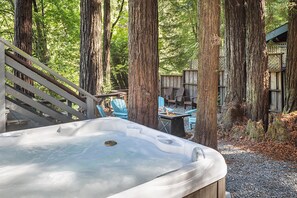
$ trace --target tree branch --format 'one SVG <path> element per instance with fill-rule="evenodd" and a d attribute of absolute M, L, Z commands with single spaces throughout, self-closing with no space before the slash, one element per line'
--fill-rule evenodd
<path fill-rule="evenodd" d="M 111 28 L 110 39 L 112 38 L 113 32 L 115 26 L 119 20 L 121 16 L 123 9 L 125 0 L 122 0 L 120 9 L 117 17 L 114 23 L 113 23 Z"/>
<path fill-rule="evenodd" d="M 38 13 L 38 9 L 37 5 L 36 0 L 33 0 L 34 12 Z"/>

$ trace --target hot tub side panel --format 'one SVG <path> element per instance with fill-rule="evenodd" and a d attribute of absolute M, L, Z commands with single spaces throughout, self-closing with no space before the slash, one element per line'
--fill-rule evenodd
<path fill-rule="evenodd" d="M 225 190 L 226 188 L 225 177 L 207 186 L 192 193 L 184 197 L 185 198 L 225 198 Z"/>

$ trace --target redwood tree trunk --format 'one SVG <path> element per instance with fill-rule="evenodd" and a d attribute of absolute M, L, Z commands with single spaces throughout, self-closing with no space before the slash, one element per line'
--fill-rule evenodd
<path fill-rule="evenodd" d="M 289 13 L 288 31 L 287 50 L 287 57 L 286 78 L 286 84 L 285 111 L 288 112 L 296 111 L 297 109 L 297 35 L 297 0 L 290 0 Z"/>
<path fill-rule="evenodd" d="M 246 74 L 245 51 L 245 40 L 246 36 L 245 25 L 245 15 L 244 0 L 225 0 L 225 48 L 226 66 L 225 70 L 227 74 L 227 88 L 224 108 L 224 115 L 223 124 L 226 129 L 230 129 L 234 122 L 242 120 L 243 114 L 243 104 L 245 100 L 246 88 Z"/>
<path fill-rule="evenodd" d="M 219 35 L 220 19 L 220 0 L 200 0 L 200 4 L 198 6 L 199 14 L 198 18 L 199 22 L 198 32 L 199 50 L 198 58 L 199 62 L 198 67 L 198 91 L 197 106 L 197 119 L 196 123 L 194 140 L 200 143 L 213 148 L 217 150 L 217 107 L 218 85 L 219 52 L 219 48 L 221 40 Z"/>
<path fill-rule="evenodd" d="M 14 34 L 14 45 L 30 55 L 32 55 L 32 0 L 16 0 L 15 3 L 15 13 Z M 14 74 L 25 81 L 28 82 L 33 85 L 33 81 L 29 78 L 21 73 L 15 70 Z M 23 89 L 23 93 L 24 92 L 32 96 L 33 94 L 28 91 Z M 30 64 L 32 64 L 28 61 L 22 57 L 20 55 L 20 58 L 26 61 Z M 22 89 L 18 86 L 16 86 L 17 89 Z"/>
<path fill-rule="evenodd" d="M 110 0 L 104 0 L 104 23 L 103 42 L 103 63 L 104 77 L 106 86 L 110 87 L 111 85 L 110 80 L 111 82 L 111 77 L 110 58 L 110 53 L 111 35 L 111 29 L 110 10 Z"/>
<path fill-rule="evenodd" d="M 246 41 L 247 49 L 246 55 L 247 65 L 247 88 L 246 92 L 247 112 L 247 117 L 253 121 L 258 121 L 262 120 L 265 127 L 267 127 L 268 123 L 268 102 L 269 80 L 269 75 L 267 65 L 266 41 L 265 38 L 265 29 L 264 12 L 265 0 L 261 0 L 257 1 L 253 0 L 246 0 L 246 17 L 247 37 Z"/>
<path fill-rule="evenodd" d="M 14 38 L 14 45 L 18 47 L 30 55 L 32 54 L 32 0 L 16 0 L 15 3 L 15 16 L 14 33 L 15 31 Z"/>
<path fill-rule="evenodd" d="M 81 5 L 81 18 L 80 31 L 81 35 L 80 50 L 80 86 L 87 91 L 93 95 L 101 93 L 103 82 L 102 54 L 101 43 L 101 27 L 102 23 L 101 16 L 101 0 L 81 0 L 80 7 Z"/>
<path fill-rule="evenodd" d="M 158 120 L 158 107 L 157 103 L 158 89 L 158 66 L 159 62 L 158 55 L 158 0 L 147 0 L 143 1 L 135 0 L 130 0 L 129 3 L 129 101 L 128 107 L 129 115 L 129 120 L 154 128 L 157 128 Z"/>

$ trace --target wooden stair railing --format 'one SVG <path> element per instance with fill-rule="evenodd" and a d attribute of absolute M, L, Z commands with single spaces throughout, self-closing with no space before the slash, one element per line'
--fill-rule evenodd
<path fill-rule="evenodd" d="M 5 132 L 5 109 L 6 107 L 15 111 L 19 111 L 24 114 L 34 119 L 40 118 L 40 122 L 47 126 L 50 123 L 56 123 L 67 122 L 75 120 L 89 119 L 95 117 L 95 107 L 99 100 L 97 98 L 76 85 L 49 68 L 37 60 L 11 44 L 7 41 L 0 38 L 0 132 Z M 19 71 L 34 81 L 34 86 L 18 77 L 13 74 L 15 70 Z M 16 85 L 17 85 L 34 94 L 34 98 L 25 94 L 20 90 L 16 89 Z M 21 56 L 32 63 L 32 66 L 15 55 L 7 51 L 9 50 Z"/>
<path fill-rule="evenodd" d="M 56 85 L 67 92 L 71 94 L 79 99 L 83 101 L 86 99 L 80 96 L 75 92 L 64 85 L 50 76 L 47 75 L 42 72 L 34 67 L 30 65 L 25 61 L 21 59 L 15 55 L 9 52 L 5 52 L 5 55 L 9 56 L 11 58 L 17 62 L 24 66 L 33 72 L 35 72 L 36 73 L 50 82 Z"/>

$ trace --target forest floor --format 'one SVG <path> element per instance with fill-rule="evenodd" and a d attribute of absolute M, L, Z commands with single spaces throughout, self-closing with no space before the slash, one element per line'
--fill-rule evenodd
<path fill-rule="evenodd" d="M 238 125 L 227 132 L 219 132 L 220 139 L 219 142 L 219 150 L 225 158 L 228 167 L 227 180 L 227 191 L 229 191 L 234 198 L 251 197 L 261 197 L 268 198 L 272 197 L 279 198 L 289 198 L 297 197 L 297 134 L 297 111 L 289 114 L 271 114 L 268 130 L 261 139 L 255 139 L 250 137 L 246 132 L 247 125 Z M 257 130 L 257 128 L 253 128 L 253 130 Z"/>

